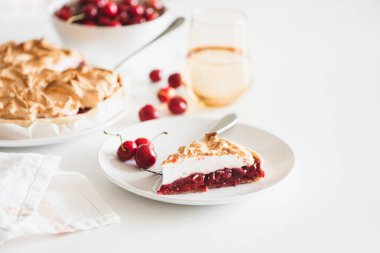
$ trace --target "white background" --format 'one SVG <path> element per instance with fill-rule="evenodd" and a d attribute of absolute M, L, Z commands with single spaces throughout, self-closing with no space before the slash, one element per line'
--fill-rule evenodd
<path fill-rule="evenodd" d="M 269 190 L 247 201 L 222 206 L 200 207 L 179 206 L 160 203 L 138 197 L 119 188 L 102 176 L 97 160 L 97 152 L 105 137 L 99 132 L 68 143 L 38 148 L 6 150 L 2 151 L 47 153 L 63 156 L 62 169 L 78 171 L 88 176 L 104 199 L 122 218 L 121 223 L 101 229 L 58 236 L 36 236 L 7 242 L 0 250 L 7 253 L 24 252 L 199 252 L 281 252 L 380 252 L 380 169 L 379 154 L 380 133 L 380 1 L 371 0 L 355 1 L 274 1 L 241 1 L 213 0 L 172 1 L 166 2 L 174 13 L 188 14 L 194 8 L 213 6 L 228 6 L 247 11 L 249 18 L 249 34 L 254 62 L 255 83 L 250 91 L 237 103 L 229 107 L 220 109 L 201 109 L 195 106 L 187 114 L 202 117 L 218 117 L 228 112 L 238 112 L 241 121 L 266 129 L 285 139 L 296 152 L 296 167 L 286 180 Z M 143 97 L 142 91 L 149 86 L 145 76 L 154 67 L 161 67 L 169 72 L 179 68 L 181 60 L 178 56 L 185 46 L 187 33 L 185 29 L 164 39 L 138 56 L 126 66 L 125 72 L 131 76 L 135 91 Z M 44 12 L 29 9 L 19 12 L 3 10 L 0 16 L 0 42 L 44 36 L 51 41 L 58 40 Z M 114 126 L 115 131 L 137 121 L 137 104 L 127 117 Z"/>

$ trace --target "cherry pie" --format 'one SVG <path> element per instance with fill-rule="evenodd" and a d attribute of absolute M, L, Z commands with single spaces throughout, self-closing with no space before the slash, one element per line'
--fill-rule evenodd
<path fill-rule="evenodd" d="M 205 135 L 204 141 L 195 141 L 187 146 L 180 147 L 177 153 L 171 155 L 161 164 L 163 177 L 163 181 L 158 193 L 164 195 L 185 193 L 192 192 L 204 192 L 211 188 L 217 188 L 255 182 L 263 178 L 265 174 L 261 167 L 262 161 L 259 155 L 248 148 L 244 147 L 226 139 L 219 138 L 215 133 Z"/>

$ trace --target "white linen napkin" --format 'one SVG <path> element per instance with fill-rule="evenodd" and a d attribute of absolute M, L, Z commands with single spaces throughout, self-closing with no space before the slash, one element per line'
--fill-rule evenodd
<path fill-rule="evenodd" d="M 59 166 L 60 158 L 56 156 L 27 153 L 0 153 L 0 244 L 7 240 L 23 236 L 35 234 L 57 234 L 97 228 L 110 224 L 118 222 L 120 218 L 100 197 L 86 177 L 80 174 L 72 172 L 59 172 Z"/>

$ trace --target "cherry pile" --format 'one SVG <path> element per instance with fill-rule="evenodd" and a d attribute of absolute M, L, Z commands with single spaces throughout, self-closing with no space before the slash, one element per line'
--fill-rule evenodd
<path fill-rule="evenodd" d="M 173 114 L 180 114 L 184 113 L 187 109 L 188 105 L 186 100 L 182 97 L 177 94 L 176 89 L 180 87 L 183 84 L 181 76 L 179 73 L 172 73 L 168 78 L 168 86 L 159 89 L 157 93 L 157 97 L 161 103 L 167 103 L 169 111 Z M 160 117 L 159 111 L 151 104 L 147 104 L 139 110 L 139 117 L 141 121 L 156 119 Z M 150 72 L 149 77 L 152 83 L 156 83 L 162 80 L 162 75 L 161 70 L 155 69 Z"/>
<path fill-rule="evenodd" d="M 155 136 L 151 141 L 144 137 L 140 137 L 133 141 L 129 140 L 123 141 L 123 137 L 119 134 L 112 134 L 104 131 L 105 134 L 115 136 L 120 138 L 121 143 L 117 150 L 117 156 L 120 161 L 124 162 L 129 160 L 134 159 L 135 162 L 138 168 L 147 170 L 155 164 L 157 159 L 157 155 L 154 148 L 152 141 L 156 138 L 163 134 L 167 134 L 167 132 L 163 132 Z"/>
<path fill-rule="evenodd" d="M 67 4 L 63 6 L 55 12 L 55 16 L 64 21 L 91 26 L 121 26 L 137 24 L 147 22 L 155 19 L 164 13 L 164 7 L 160 0 L 121 0 L 117 1 L 113 0 L 80 0 L 72 4 Z"/>

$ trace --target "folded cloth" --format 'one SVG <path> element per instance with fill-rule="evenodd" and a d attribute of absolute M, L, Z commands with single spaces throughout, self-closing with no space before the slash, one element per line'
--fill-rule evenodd
<path fill-rule="evenodd" d="M 120 218 L 100 197 L 86 177 L 80 174 L 72 172 L 59 172 L 59 166 L 60 158 L 56 156 L 25 153 L 0 153 L 0 244 L 7 240 L 23 236 L 35 234 L 54 234 L 65 233 L 102 227 L 106 225 L 118 222 Z"/>

